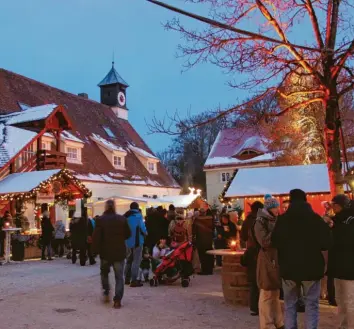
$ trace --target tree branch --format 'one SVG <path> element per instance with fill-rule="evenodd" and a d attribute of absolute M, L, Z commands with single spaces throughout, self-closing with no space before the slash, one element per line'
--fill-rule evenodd
<path fill-rule="evenodd" d="M 236 28 L 215 20 L 210 19 L 196 14 L 191 13 L 156 0 L 145 0 L 147 1 L 180 14 L 208 24 L 221 29 L 231 31 L 240 34 L 252 37 L 255 40 L 259 40 L 266 41 L 281 45 L 287 46 L 291 46 L 299 49 L 317 52 L 321 52 L 320 49 L 304 46 L 289 43 L 272 38 L 260 34 L 254 33 L 249 31 Z"/>
<path fill-rule="evenodd" d="M 324 49 L 324 45 L 321 34 L 317 17 L 316 13 L 312 4 L 312 1 L 310 0 L 306 0 L 306 8 L 309 14 L 310 18 L 314 31 L 317 42 L 318 45 L 320 49 Z"/>

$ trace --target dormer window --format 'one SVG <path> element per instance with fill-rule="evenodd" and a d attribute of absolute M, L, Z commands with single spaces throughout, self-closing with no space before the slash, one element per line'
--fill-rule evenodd
<path fill-rule="evenodd" d="M 73 162 L 78 162 L 79 160 L 79 149 L 77 148 L 71 147 L 67 147 L 66 149 L 67 157 L 68 161 Z"/>
<path fill-rule="evenodd" d="M 157 169 L 156 171 L 156 163 L 152 162 L 148 162 L 148 171 L 152 173 L 156 173 Z"/>
<path fill-rule="evenodd" d="M 125 165 L 124 156 L 123 154 L 119 155 L 113 155 L 113 166 L 117 169 L 125 169 Z"/>
<path fill-rule="evenodd" d="M 112 165 L 115 169 L 124 170 L 125 168 L 125 158 L 127 154 L 126 150 L 119 146 L 105 139 L 99 135 L 97 134 L 92 134 L 91 138 L 97 145 L 101 150 L 102 152 L 111 163 Z M 108 128 L 110 132 L 112 131 Z M 107 134 L 109 133 L 106 130 Z"/>
<path fill-rule="evenodd" d="M 150 174 L 158 174 L 157 165 L 160 160 L 155 156 L 149 152 L 136 146 L 130 145 L 129 147 L 134 153 L 145 167 Z"/>

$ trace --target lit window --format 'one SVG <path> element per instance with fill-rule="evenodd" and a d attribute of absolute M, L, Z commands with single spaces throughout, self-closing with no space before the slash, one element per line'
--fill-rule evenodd
<path fill-rule="evenodd" d="M 151 172 L 155 172 L 156 170 L 155 163 L 151 162 L 148 162 L 148 170 Z"/>
<path fill-rule="evenodd" d="M 113 161 L 114 162 L 114 166 L 118 167 L 122 167 L 122 158 L 118 156 L 114 156 Z"/>
<path fill-rule="evenodd" d="M 113 138 L 117 138 L 116 137 L 112 131 L 109 127 L 103 126 L 103 128 L 109 137 Z"/>
<path fill-rule="evenodd" d="M 221 182 L 228 182 L 230 179 L 230 173 L 221 173 Z"/>
<path fill-rule="evenodd" d="M 77 161 L 79 160 L 78 155 L 78 150 L 77 148 L 67 147 L 67 157 L 68 159 Z"/>

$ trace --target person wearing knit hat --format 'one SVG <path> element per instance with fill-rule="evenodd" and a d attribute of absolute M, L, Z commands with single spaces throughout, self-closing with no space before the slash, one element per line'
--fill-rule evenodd
<path fill-rule="evenodd" d="M 264 204 L 264 208 L 268 210 L 272 209 L 276 209 L 279 208 L 280 205 L 277 199 L 273 197 L 269 194 L 266 194 L 264 198 L 265 199 Z M 278 214 L 279 213 L 275 214 L 278 215 Z"/>
<path fill-rule="evenodd" d="M 277 199 L 268 194 L 264 197 L 264 209 L 259 209 L 254 227 L 254 234 L 259 247 L 259 251 L 257 261 L 257 283 L 260 290 L 259 303 L 259 307 L 260 329 L 270 329 L 268 328 L 284 329 L 284 324 L 281 306 L 279 297 L 280 297 L 281 280 L 279 271 L 277 251 L 271 244 L 271 237 L 279 212 L 279 203 Z"/>

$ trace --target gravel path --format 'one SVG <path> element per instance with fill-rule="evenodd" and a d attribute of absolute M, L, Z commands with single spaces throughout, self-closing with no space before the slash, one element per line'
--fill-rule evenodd
<path fill-rule="evenodd" d="M 247 308 L 239 307 L 232 307 L 224 304 L 221 289 L 220 276 L 218 272 L 213 276 L 192 278 L 190 288 L 184 289 L 178 285 L 153 288 L 146 286 L 139 288 L 126 288 L 125 297 L 123 301 L 124 307 L 120 310 L 114 310 L 109 306 L 105 306 L 100 303 L 99 269 L 98 265 L 83 267 L 69 264 L 65 259 L 51 262 L 27 262 L 19 264 L 13 264 L 0 267 L 0 320 L 1 328 L 14 329 L 142 329 L 210 329 L 235 329 L 258 328 L 258 319 L 250 316 Z M 335 310 L 326 306 L 321 306 L 321 329 L 334 329 L 334 320 Z"/>

